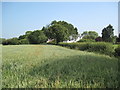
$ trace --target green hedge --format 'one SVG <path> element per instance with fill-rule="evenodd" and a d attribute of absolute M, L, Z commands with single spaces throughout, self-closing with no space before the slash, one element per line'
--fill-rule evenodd
<path fill-rule="evenodd" d="M 94 52 L 105 54 L 110 55 L 112 55 L 114 51 L 113 45 L 111 43 L 101 42 L 83 42 L 79 43 L 59 43 L 59 45 L 66 47 L 68 47 L 72 49 L 78 49 L 83 51 Z"/>
<path fill-rule="evenodd" d="M 81 39 L 77 42 L 95 42 L 95 40 L 91 39 Z"/>

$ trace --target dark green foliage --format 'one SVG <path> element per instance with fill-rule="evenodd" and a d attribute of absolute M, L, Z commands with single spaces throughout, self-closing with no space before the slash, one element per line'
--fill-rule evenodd
<path fill-rule="evenodd" d="M 98 33 L 94 31 L 86 31 L 81 34 L 84 40 L 85 39 L 91 39 L 95 40 L 96 37 L 98 37 Z"/>
<path fill-rule="evenodd" d="M 31 31 L 26 31 L 25 35 L 27 36 L 31 34 L 33 32 Z"/>
<path fill-rule="evenodd" d="M 120 44 L 115 50 L 115 54 L 116 56 L 120 56 Z"/>
<path fill-rule="evenodd" d="M 28 39 L 30 44 L 36 44 L 45 43 L 47 40 L 47 38 L 43 32 L 44 31 L 37 30 L 35 31 L 34 31 L 31 33 L 30 34 L 28 37 Z"/>
<path fill-rule="evenodd" d="M 19 43 L 19 42 L 18 38 L 10 38 L 12 39 L 7 39 L 2 42 L 3 45 L 18 45 Z"/>
<path fill-rule="evenodd" d="M 97 42 L 101 42 L 102 41 L 102 37 L 98 36 L 100 37 L 98 37 L 94 40 Z"/>
<path fill-rule="evenodd" d="M 26 37 L 26 35 L 20 35 L 18 39 L 21 40 L 21 39 L 25 39 Z"/>
<path fill-rule="evenodd" d="M 56 43 L 66 40 L 67 40 L 68 34 L 68 29 L 64 27 L 62 27 L 62 26 L 58 24 L 53 24 L 55 25 L 50 26 L 48 30 L 50 35 L 51 40 L 52 39 L 55 39 L 56 41 Z"/>
<path fill-rule="evenodd" d="M 116 42 L 120 42 L 120 32 L 118 38 L 116 38 Z"/>
<path fill-rule="evenodd" d="M 91 39 L 81 39 L 77 42 L 95 42 L 95 40 Z"/>
<path fill-rule="evenodd" d="M 110 25 L 108 26 L 102 30 L 102 40 L 106 42 L 113 42 L 114 40 L 114 34 L 113 30 L 114 32 L 113 26 Z"/>
<path fill-rule="evenodd" d="M 57 24 L 62 25 L 62 26 L 67 28 L 69 31 L 69 35 L 76 34 L 78 34 L 76 26 L 75 29 L 73 25 L 68 23 L 64 21 L 57 21 L 59 22 L 55 21 L 52 21 L 51 25 Z"/>
<path fill-rule="evenodd" d="M 26 30 L 25 35 L 20 35 L 18 39 L 20 40 L 23 39 L 27 39 L 27 37 L 33 32 L 31 31 L 27 31 Z"/>
<path fill-rule="evenodd" d="M 103 54 L 112 55 L 113 53 L 113 49 L 114 51 L 113 45 L 111 43 L 99 42 L 84 42 L 82 43 L 60 43 L 61 46 L 70 47 L 68 48 L 74 49 L 78 49 L 83 51 L 94 52 Z"/>
<path fill-rule="evenodd" d="M 19 42 L 19 44 L 29 44 L 29 43 L 28 39 L 20 39 Z"/>

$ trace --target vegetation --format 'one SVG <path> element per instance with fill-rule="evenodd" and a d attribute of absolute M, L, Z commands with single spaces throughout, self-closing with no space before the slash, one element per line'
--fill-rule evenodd
<path fill-rule="evenodd" d="M 77 42 L 95 42 L 95 40 L 91 39 L 81 39 Z"/>
<path fill-rule="evenodd" d="M 115 55 L 120 57 L 120 44 L 115 50 Z"/>
<path fill-rule="evenodd" d="M 101 39 L 103 38 L 99 36 L 99 38 L 98 36 L 95 40 L 96 42 L 100 42 L 104 40 Z"/>
<path fill-rule="evenodd" d="M 119 43 L 120 45 L 120 32 L 119 35 L 116 39 L 117 43 Z"/>
<path fill-rule="evenodd" d="M 98 36 L 98 33 L 94 31 L 86 31 L 81 34 L 82 38 L 81 40 L 80 40 L 76 43 L 63 43 L 64 40 L 76 40 L 79 35 L 78 32 L 77 28 L 75 27 L 71 24 L 64 21 L 52 21 L 50 24 L 40 30 L 28 31 L 26 31 L 24 35 L 21 35 L 17 38 L 13 37 L 15 38 L 6 39 L 0 38 L 0 42 L 4 45 L 11 45 L 9 46 L 1 46 L 2 48 L 2 52 L 1 52 L 3 56 L 1 56 L 3 61 L 2 72 L 2 84 L 3 88 L 115 88 L 119 86 L 118 84 L 120 81 L 118 81 L 117 77 L 120 73 L 118 73 L 118 63 L 120 55 L 120 46 L 116 45 L 120 42 L 120 35 L 119 33 L 119 37 L 115 36 L 113 30 L 114 32 L 113 26 L 110 25 L 103 29 L 102 32 L 102 37 Z M 52 42 L 48 42 L 48 44 L 56 44 L 54 45 L 38 45 L 38 44 L 45 43 L 46 43 L 48 39 Z M 32 44 L 30 45 L 22 45 L 18 46 L 20 44 Z M 119 58 L 116 58 L 112 55 L 114 55 Z M 78 50 L 70 50 L 72 49 L 76 49 Z M 60 45 L 61 46 L 54 46 L 56 45 Z M 37 45 L 32 45 L 36 43 Z M 67 48 L 63 48 L 65 47 L 69 47 Z"/>
<path fill-rule="evenodd" d="M 96 40 L 94 39 L 98 37 L 98 33 L 94 31 L 85 31 L 81 34 L 84 40 L 85 39 L 89 39 Z"/>
<path fill-rule="evenodd" d="M 37 30 L 32 32 L 31 32 L 28 37 L 29 43 L 32 44 L 36 44 L 45 43 L 47 40 L 47 38 L 43 32 L 44 31 Z"/>
<path fill-rule="evenodd" d="M 19 44 L 19 42 L 18 38 L 13 38 L 5 40 L 1 43 L 4 45 L 15 45 Z"/>
<path fill-rule="evenodd" d="M 104 54 L 111 55 L 109 56 L 113 55 L 114 51 L 114 48 L 112 44 L 111 43 L 99 42 L 84 42 L 82 43 L 60 43 L 59 45 L 71 48 L 72 49 L 76 49 L 84 51 L 93 52 Z"/>
<path fill-rule="evenodd" d="M 69 38 L 69 36 L 73 35 L 74 36 L 78 34 L 77 29 L 76 27 L 75 29 L 73 25 L 68 23 L 64 21 L 57 21 L 59 22 L 55 21 L 52 21 L 50 25 L 45 28 L 44 26 L 42 30 L 43 32 L 44 30 L 45 35 L 50 39 L 55 39 L 56 43 L 59 44 L 57 43 L 61 42 L 65 40 L 68 40 Z"/>
<path fill-rule="evenodd" d="M 102 40 L 106 42 L 114 42 L 114 38 L 115 40 L 114 35 L 114 31 L 113 33 L 114 30 L 112 25 L 111 27 L 110 23 L 107 27 L 102 30 Z"/>
<path fill-rule="evenodd" d="M 118 59 L 113 57 L 110 57 L 105 55 L 101 55 L 83 51 L 75 50 L 68 49 L 63 47 L 51 45 L 17 45 L 15 46 L 11 45 L 9 46 L 2 46 L 3 51 L 2 54 L 3 54 L 2 58 L 3 62 L 2 69 L 2 87 L 5 88 L 114 88 L 118 87 L 118 81 L 117 77 L 118 73 Z"/>

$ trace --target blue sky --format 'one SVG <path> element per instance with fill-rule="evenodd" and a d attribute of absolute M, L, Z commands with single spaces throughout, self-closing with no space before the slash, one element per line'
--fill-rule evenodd
<path fill-rule="evenodd" d="M 99 33 L 99 35 L 101 35 L 102 29 L 108 25 L 111 24 L 115 30 L 115 35 L 117 35 L 118 31 L 118 3 L 116 2 L 2 2 L 2 37 L 4 38 L 8 38 L 17 37 L 23 34 L 27 31 L 29 30 L 31 31 L 35 30 L 40 29 L 50 23 L 54 20 L 63 20 L 74 25 L 74 26 L 78 28 L 79 32 L 80 33 L 82 33 L 84 31 L 88 31 L 90 30 L 95 31 Z"/>

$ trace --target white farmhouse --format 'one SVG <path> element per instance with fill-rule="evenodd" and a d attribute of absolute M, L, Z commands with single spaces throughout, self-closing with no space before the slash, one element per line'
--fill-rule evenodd
<path fill-rule="evenodd" d="M 67 43 L 71 43 L 79 41 L 79 40 L 83 38 L 79 35 L 77 35 L 77 38 L 73 38 L 73 36 L 68 37 L 70 38 L 70 40 L 64 41 L 63 42 Z"/>

